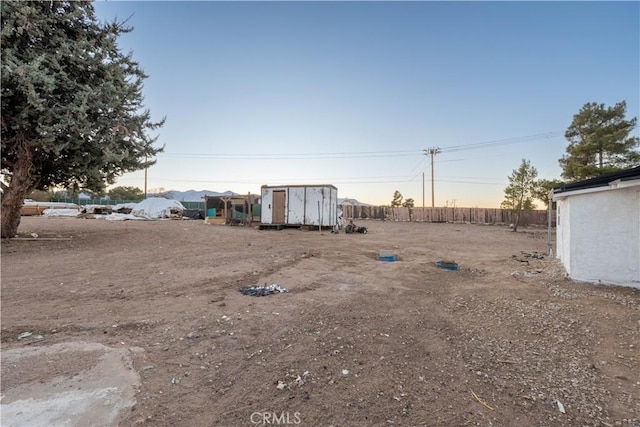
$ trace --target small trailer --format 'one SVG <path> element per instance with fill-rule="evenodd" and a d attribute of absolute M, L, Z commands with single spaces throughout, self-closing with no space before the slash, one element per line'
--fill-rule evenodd
<path fill-rule="evenodd" d="M 274 186 L 262 185 L 261 190 L 261 220 L 260 229 L 273 228 L 281 229 L 287 227 L 316 227 L 320 229 L 324 227 L 332 228 L 337 225 L 337 188 L 332 185 L 302 185 Z"/>

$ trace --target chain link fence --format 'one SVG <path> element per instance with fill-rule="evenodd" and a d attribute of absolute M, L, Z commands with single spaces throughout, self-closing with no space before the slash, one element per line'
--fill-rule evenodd
<path fill-rule="evenodd" d="M 89 205 L 113 205 L 131 203 L 137 203 L 141 200 L 123 200 L 104 198 L 91 199 L 65 198 L 53 198 L 51 202 L 71 203 L 82 206 Z M 204 210 L 205 206 L 204 202 L 196 202 L 182 201 L 180 202 L 186 209 L 193 210 Z"/>

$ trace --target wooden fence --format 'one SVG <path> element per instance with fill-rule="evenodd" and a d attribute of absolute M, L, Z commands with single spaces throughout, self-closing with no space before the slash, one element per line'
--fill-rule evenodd
<path fill-rule="evenodd" d="M 393 208 L 381 206 L 366 206 L 340 205 L 345 218 L 401 221 L 448 222 L 456 223 L 509 224 L 514 223 L 516 215 L 505 209 L 493 208 L 429 207 L 401 208 Z M 547 225 L 548 212 L 544 209 L 522 212 L 519 225 Z M 555 225 L 555 212 L 552 212 L 552 226 Z"/>

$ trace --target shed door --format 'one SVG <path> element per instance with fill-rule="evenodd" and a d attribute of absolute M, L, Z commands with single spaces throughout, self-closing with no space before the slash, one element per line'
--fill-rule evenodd
<path fill-rule="evenodd" d="M 285 190 L 278 190 L 273 192 L 272 209 L 272 223 L 277 224 L 285 224 Z"/>

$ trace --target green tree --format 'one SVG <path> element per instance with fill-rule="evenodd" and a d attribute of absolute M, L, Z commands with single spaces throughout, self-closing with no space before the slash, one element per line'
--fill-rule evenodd
<path fill-rule="evenodd" d="M 406 198 L 402 204 L 402 207 L 408 208 L 409 218 L 410 221 L 414 220 L 413 219 L 413 210 L 415 203 L 414 199 L 410 198 L 407 199 Z"/>
<path fill-rule="evenodd" d="M 402 207 L 411 208 L 412 208 L 415 206 L 415 202 L 414 199 L 410 198 L 408 198 L 402 203 Z"/>
<path fill-rule="evenodd" d="M 71 201 L 74 199 L 79 199 L 81 196 L 84 197 L 88 196 L 88 198 L 93 199 L 104 197 L 106 193 L 102 191 L 95 192 L 87 189 L 71 188 L 61 189 L 53 192 L 53 199 L 60 200 L 67 200 Z"/>
<path fill-rule="evenodd" d="M 34 190 L 26 197 L 29 199 L 40 202 L 50 202 L 53 197 L 53 192 L 49 191 L 38 190 Z"/>
<path fill-rule="evenodd" d="M 84 189 L 80 192 L 84 194 L 84 195 L 88 196 L 93 199 L 99 199 L 105 197 L 107 193 L 106 192 L 104 188 L 102 190 L 98 191 L 94 191 L 86 189 Z"/>
<path fill-rule="evenodd" d="M 400 192 L 396 190 L 394 193 L 393 198 L 391 202 L 391 207 L 394 208 L 400 207 L 402 204 L 403 197 L 401 193 Z"/>
<path fill-rule="evenodd" d="M 501 205 L 502 208 L 510 210 L 515 216 L 513 231 L 517 231 L 518 226 L 522 212 L 535 209 L 533 202 L 533 194 L 536 184 L 536 178 L 538 173 L 535 167 L 532 166 L 528 160 L 523 159 L 519 168 L 512 171 L 512 174 L 508 177 L 509 181 L 509 185 L 504 190 L 505 198 Z"/>
<path fill-rule="evenodd" d="M 626 101 L 621 101 L 611 108 L 594 102 L 585 104 L 582 108 L 573 118 L 572 122 L 565 133 L 565 137 L 569 142 L 565 155 L 558 161 L 563 169 L 562 177 L 571 181 L 583 180 L 635 166 L 640 162 L 640 154 L 637 150 L 639 143 L 638 137 L 629 137 L 631 132 L 637 124 L 637 117 L 626 121 Z"/>
<path fill-rule="evenodd" d="M 538 179 L 535 183 L 532 193 L 533 198 L 542 201 L 548 208 L 548 204 L 549 200 L 548 197 L 550 192 L 555 188 L 562 186 L 564 182 L 558 179 L 546 180 L 548 179 Z"/>
<path fill-rule="evenodd" d="M 111 199 L 116 200 L 139 201 L 144 200 L 144 192 L 140 188 L 131 186 L 119 186 L 111 189 L 106 193 Z"/>
<path fill-rule="evenodd" d="M 1 3 L 1 171 L 5 180 L 2 185 L 1 237 L 10 237 L 16 234 L 20 221 L 20 212 L 24 197 L 35 189 L 47 190 L 57 187 L 100 191 L 123 173 L 145 168 L 155 162 L 154 156 L 163 149 L 154 147 L 157 138 L 148 134 L 160 128 L 165 121 L 152 122 L 149 110 L 144 108 L 142 90 L 146 76 L 132 56 L 121 52 L 117 44 L 118 37 L 133 30 L 121 22 L 101 23 L 96 19 L 92 3 L 84 1 L 38 1 L 30 2 L 6 0 Z"/>

